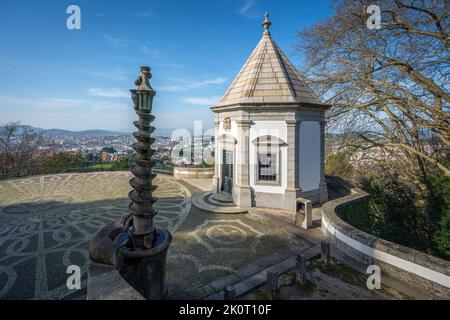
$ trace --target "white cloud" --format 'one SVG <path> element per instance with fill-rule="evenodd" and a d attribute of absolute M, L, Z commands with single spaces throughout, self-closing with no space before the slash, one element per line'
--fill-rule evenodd
<path fill-rule="evenodd" d="M 197 85 L 202 87 L 208 85 L 214 85 L 221 84 L 227 81 L 227 78 L 220 77 L 215 79 L 200 81 L 202 82 L 197 83 Z"/>
<path fill-rule="evenodd" d="M 181 102 L 188 104 L 195 105 L 200 105 L 211 106 L 216 104 L 220 101 L 221 97 L 219 96 L 211 96 L 209 97 L 186 97 L 182 99 L 181 98 Z"/>
<path fill-rule="evenodd" d="M 129 108 L 126 104 L 111 103 L 106 101 L 99 101 L 84 99 L 56 98 L 26 98 L 10 96 L 0 96 L 0 108 L 5 109 L 7 108 L 16 110 L 16 108 L 33 108 L 42 110 L 49 109 L 55 109 L 53 110 L 64 109 L 66 112 L 68 108 L 77 111 L 83 110 L 92 111 L 117 110 Z"/>
<path fill-rule="evenodd" d="M 145 45 L 142 45 L 140 48 L 141 53 L 145 55 L 150 56 L 156 59 L 161 59 L 166 58 L 166 54 L 159 50 L 153 49 Z"/>
<path fill-rule="evenodd" d="M 122 47 L 126 47 L 129 42 L 128 40 L 124 39 L 120 39 L 112 36 L 108 34 L 104 34 L 103 36 L 106 41 L 112 46 L 118 48 Z"/>
<path fill-rule="evenodd" d="M 136 12 L 133 14 L 137 17 L 154 17 L 156 16 L 155 11 L 148 9 L 144 10 L 138 12 Z"/>
<path fill-rule="evenodd" d="M 102 71 L 87 69 L 76 69 L 72 71 L 78 72 L 89 75 L 100 77 L 117 81 L 124 80 L 128 78 L 129 74 L 120 68 L 119 67 L 115 67 L 111 69 L 106 71 Z"/>
<path fill-rule="evenodd" d="M 185 66 L 182 64 L 177 63 L 173 63 L 159 62 L 155 61 L 153 64 L 153 65 L 161 67 L 170 68 L 181 68 Z"/>
<path fill-rule="evenodd" d="M 254 0 L 246 0 L 243 6 L 240 10 L 239 13 L 241 14 L 245 14 L 251 7 L 254 3 Z"/>
<path fill-rule="evenodd" d="M 114 88 L 109 89 L 101 88 L 91 88 L 87 91 L 92 95 L 95 96 L 106 97 L 115 98 L 130 97 L 130 93 L 126 91 L 120 89 Z"/>
<path fill-rule="evenodd" d="M 248 18 L 257 18 L 258 16 L 258 10 L 256 6 L 255 7 L 256 1 L 257 0 L 245 0 L 242 6 L 239 10 L 239 14 Z"/>
<path fill-rule="evenodd" d="M 108 34 L 104 34 L 103 37 L 112 47 L 117 48 L 123 48 L 128 47 L 135 48 L 140 51 L 144 55 L 149 56 L 155 59 L 160 60 L 164 60 L 168 58 L 166 53 L 160 50 L 152 48 L 146 45 L 144 45 L 140 42 L 133 40 L 115 37 Z"/>
<path fill-rule="evenodd" d="M 158 89 L 162 91 L 173 92 L 184 92 L 190 90 L 197 89 L 209 86 L 210 85 L 217 85 L 225 83 L 225 82 L 229 79 L 221 77 L 200 81 L 191 81 L 177 80 L 178 82 L 182 82 L 182 83 L 178 85 L 166 86 L 160 86 Z"/>

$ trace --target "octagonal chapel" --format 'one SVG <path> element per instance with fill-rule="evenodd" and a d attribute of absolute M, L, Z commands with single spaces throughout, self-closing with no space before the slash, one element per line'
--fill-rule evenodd
<path fill-rule="evenodd" d="M 315 203 L 324 203 L 327 199 L 327 191 L 324 175 L 325 120 L 324 113 L 328 106 L 322 103 L 309 87 L 304 78 L 294 67 L 271 37 L 269 30 L 271 24 L 266 13 L 263 23 L 264 31 L 261 39 L 217 106 L 210 107 L 215 114 L 215 169 L 212 192 L 220 199 L 228 199 L 240 208 L 260 207 L 296 210 L 296 199 L 305 198 Z"/>

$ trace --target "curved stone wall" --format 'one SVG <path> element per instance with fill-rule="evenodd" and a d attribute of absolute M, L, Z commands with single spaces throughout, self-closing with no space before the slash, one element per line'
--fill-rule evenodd
<path fill-rule="evenodd" d="M 354 188 L 349 196 L 330 201 L 323 205 L 322 210 L 322 230 L 336 251 L 365 266 L 374 264 L 379 266 L 383 274 L 386 274 L 393 278 L 403 281 L 437 298 L 450 299 L 450 262 L 442 259 L 431 256 L 410 248 L 387 241 L 379 238 L 357 229 L 342 220 L 336 213 L 336 209 L 342 208 L 359 202 L 363 202 L 368 200 L 369 195 L 360 189 Z"/>
<path fill-rule="evenodd" d="M 175 167 L 174 170 L 174 178 L 179 179 L 205 179 L 212 178 L 214 174 L 214 168 L 206 168 L 184 167 Z"/>

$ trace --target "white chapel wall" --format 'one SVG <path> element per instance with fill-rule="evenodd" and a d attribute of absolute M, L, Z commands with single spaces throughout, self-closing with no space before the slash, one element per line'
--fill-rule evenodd
<path fill-rule="evenodd" d="M 299 160 L 300 186 L 303 191 L 308 191 L 318 189 L 320 182 L 320 149 L 321 145 L 320 136 L 320 123 L 317 121 L 302 121 L 300 125 L 299 136 Z"/>

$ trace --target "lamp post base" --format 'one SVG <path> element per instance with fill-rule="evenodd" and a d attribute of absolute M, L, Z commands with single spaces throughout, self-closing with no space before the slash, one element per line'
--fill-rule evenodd
<path fill-rule="evenodd" d="M 117 263 L 116 268 L 124 279 L 146 299 L 151 300 L 160 300 L 166 298 L 166 258 L 168 249 L 172 239 L 170 232 L 164 229 L 155 229 L 155 236 L 154 245 L 151 249 L 137 250 L 130 251 L 127 247 L 120 247 L 117 253 Z M 117 241 L 123 241 L 122 237 L 129 237 L 129 233 L 123 233 L 117 237 Z"/>

